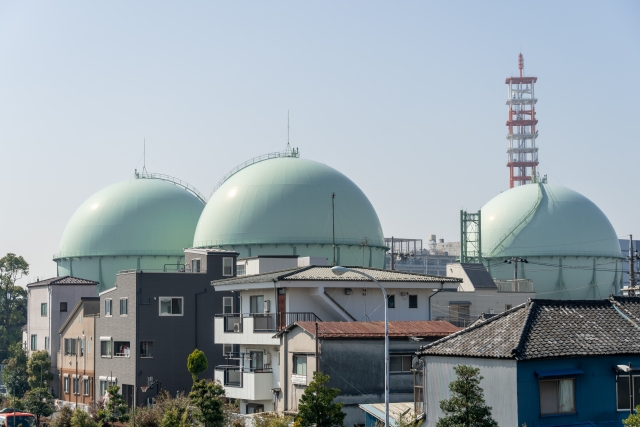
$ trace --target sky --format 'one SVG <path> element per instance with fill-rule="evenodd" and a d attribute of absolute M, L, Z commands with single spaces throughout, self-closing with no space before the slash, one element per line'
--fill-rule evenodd
<path fill-rule="evenodd" d="M 528 4 L 512 1 L 420 1 L 386 2 L 372 1 L 274 2 L 150 1 L 0 1 L 0 254 L 22 254 L 31 265 L 29 281 L 56 275 L 52 259 L 68 219 L 84 200 L 107 185 L 128 179 L 143 166 L 143 143 L 146 139 L 146 168 L 151 172 L 170 174 L 190 183 L 207 195 L 226 172 L 249 158 L 286 148 L 288 111 L 291 125 L 290 142 L 305 158 L 320 161 L 344 173 L 364 191 L 376 209 L 386 236 L 427 239 L 431 233 L 450 242 L 459 240 L 459 209 L 475 211 L 497 194 L 508 189 L 506 77 L 517 74 L 518 52 L 525 57 L 525 75 L 537 75 L 539 170 L 553 183 L 576 190 L 596 203 L 609 218 L 619 236 L 640 234 L 638 201 L 640 142 L 632 129 L 640 114 L 640 1 L 540 1 Z"/>

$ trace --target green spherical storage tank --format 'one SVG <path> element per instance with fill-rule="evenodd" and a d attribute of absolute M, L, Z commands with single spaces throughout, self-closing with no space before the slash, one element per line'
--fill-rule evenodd
<path fill-rule="evenodd" d="M 561 186 L 537 183 L 517 187 L 504 192 L 489 201 L 481 210 L 481 238 L 483 261 L 494 278 L 502 280 L 514 279 L 514 265 L 503 262 L 513 257 L 525 258 L 529 263 L 518 262 L 518 278 L 533 279 L 534 290 L 538 298 L 567 299 L 585 299 L 604 298 L 615 292 L 621 281 L 622 256 L 616 232 L 604 213 L 592 202 L 581 194 Z"/>
<path fill-rule="evenodd" d="M 294 255 L 326 258 L 330 265 L 333 261 L 332 229 L 335 223 L 336 260 L 339 265 L 384 267 L 385 250 L 383 233 L 377 214 L 365 194 L 349 178 L 327 165 L 298 157 L 295 151 L 293 156 L 276 157 L 250 164 L 234 173 L 215 190 L 202 214 L 197 226 L 193 243 L 193 247 L 219 247 L 239 252 L 241 257 L 265 255 Z M 332 217 L 332 193 L 335 195 L 335 222 Z"/>
<path fill-rule="evenodd" d="M 122 270 L 138 269 L 175 271 L 184 259 L 183 249 L 191 245 L 198 220 L 205 206 L 205 202 L 177 180 L 152 178 L 153 174 L 143 178 L 138 175 L 133 179 L 112 185 L 94 194 L 79 207 L 69 221 L 63 233 L 58 252 L 54 257 L 58 276 L 71 275 L 100 282 L 99 291 L 103 291 L 114 286 L 117 273 Z"/>

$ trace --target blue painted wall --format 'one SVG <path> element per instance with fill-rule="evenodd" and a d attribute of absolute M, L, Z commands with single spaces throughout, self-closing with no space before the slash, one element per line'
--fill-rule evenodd
<path fill-rule="evenodd" d="M 628 416 L 628 412 L 617 412 L 616 407 L 616 376 L 612 369 L 615 365 L 632 363 L 636 366 L 640 366 L 640 355 L 623 355 L 621 356 L 599 356 L 522 361 L 517 363 L 518 391 L 518 425 L 525 423 L 530 427 L 556 425 L 588 421 L 598 422 L 611 421 L 620 421 Z M 538 370 L 555 370 L 558 369 L 580 369 L 585 373 L 576 377 L 576 414 L 553 416 L 541 416 L 538 379 L 534 372 Z"/>

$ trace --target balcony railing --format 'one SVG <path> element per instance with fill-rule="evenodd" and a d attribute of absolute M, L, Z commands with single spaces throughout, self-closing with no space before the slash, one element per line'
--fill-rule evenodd
<path fill-rule="evenodd" d="M 498 292 L 527 292 L 531 293 L 534 292 L 533 280 L 529 279 L 516 279 L 514 280 L 494 280 L 498 288 Z"/>
<path fill-rule="evenodd" d="M 246 368 L 241 366 L 233 365 L 220 365 L 215 367 L 215 370 L 224 371 L 224 380 L 223 385 L 233 387 L 243 387 L 244 380 L 244 374 L 260 374 L 264 373 L 268 374 L 272 374 L 273 370 L 270 368 Z"/>
<path fill-rule="evenodd" d="M 277 313 L 235 313 L 219 314 L 215 316 L 224 318 L 224 332 L 229 333 L 243 333 L 243 322 L 245 318 L 253 318 L 253 332 L 259 333 L 262 332 L 277 332 L 296 322 L 305 321 L 322 321 L 314 313 L 308 312 L 281 312 Z"/>
<path fill-rule="evenodd" d="M 457 317 L 441 316 L 440 316 L 435 319 L 436 320 L 449 322 L 458 327 L 460 327 L 464 328 L 470 325 L 472 322 L 469 315 L 461 315 Z"/>

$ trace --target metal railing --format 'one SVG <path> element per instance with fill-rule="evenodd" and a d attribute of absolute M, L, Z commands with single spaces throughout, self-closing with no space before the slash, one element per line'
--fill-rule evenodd
<path fill-rule="evenodd" d="M 224 318 L 224 332 L 231 333 L 242 333 L 244 329 L 243 326 L 243 318 L 253 318 L 254 321 L 253 332 L 277 332 L 296 322 L 305 321 L 321 321 L 321 319 L 312 312 L 281 312 L 277 313 L 234 313 L 218 314 L 215 316 Z"/>
<path fill-rule="evenodd" d="M 457 317 L 441 316 L 436 318 L 435 320 L 445 321 L 449 322 L 458 327 L 460 327 L 464 328 L 470 325 L 472 322 L 469 315 L 461 315 Z"/>
<path fill-rule="evenodd" d="M 135 175 L 137 179 L 157 179 L 169 182 L 181 187 L 195 195 L 199 199 L 206 204 L 207 202 L 204 195 L 199 192 L 196 188 L 186 182 L 174 177 L 168 175 L 162 174 L 152 173 L 138 172 L 136 171 Z"/>
<path fill-rule="evenodd" d="M 223 381 L 223 385 L 227 386 L 238 387 L 243 387 L 243 380 L 244 374 L 250 373 L 255 374 L 261 374 L 263 373 L 272 374 L 273 370 L 270 368 L 248 368 L 240 366 L 234 365 L 220 365 L 215 367 L 215 370 L 219 370 L 224 371 Z"/>
<path fill-rule="evenodd" d="M 516 279 L 514 280 L 494 280 L 498 288 L 498 292 L 528 292 L 532 293 L 534 290 L 533 280 L 529 279 Z"/>

